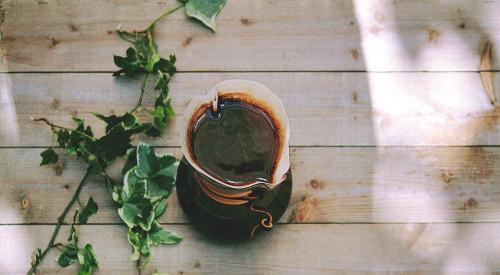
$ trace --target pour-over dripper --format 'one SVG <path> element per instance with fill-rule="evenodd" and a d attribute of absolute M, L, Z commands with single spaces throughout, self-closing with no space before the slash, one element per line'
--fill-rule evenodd
<path fill-rule="evenodd" d="M 259 229 L 270 230 L 273 226 L 273 222 L 279 219 L 285 211 L 290 200 L 292 189 L 292 177 L 289 158 L 289 140 L 290 132 L 288 120 L 282 102 L 268 89 L 258 82 L 243 80 L 229 80 L 219 83 L 205 95 L 193 99 L 186 110 L 183 127 L 181 131 L 181 144 L 184 157 L 180 164 L 176 179 L 177 193 L 180 205 L 186 214 L 197 227 L 215 236 L 225 239 L 237 239 L 253 237 Z M 244 150 L 237 151 L 239 143 L 233 140 L 234 135 L 227 135 L 221 123 L 230 117 L 235 120 L 234 129 L 242 132 L 243 140 L 258 141 L 243 144 L 253 149 L 260 145 L 265 145 L 268 135 L 259 135 L 261 128 L 250 127 L 253 122 L 235 114 L 234 110 L 244 109 L 266 118 L 265 122 L 271 125 L 273 142 L 272 151 L 258 150 L 264 152 L 272 152 L 271 158 L 263 158 L 273 167 L 262 174 L 267 175 L 263 178 L 251 178 L 236 182 L 236 177 L 242 174 L 231 174 L 232 178 L 215 173 L 207 159 L 199 161 L 194 144 L 196 140 L 207 140 L 202 146 L 211 146 L 211 141 L 220 142 L 211 150 L 217 155 L 210 155 L 213 161 L 221 161 L 220 156 L 242 155 L 229 150 L 220 151 L 221 146 L 226 144 L 236 146 L 237 153 L 248 151 Z M 198 136 L 206 120 L 214 125 L 221 125 L 221 128 L 210 128 L 208 139 L 202 139 Z M 231 104 L 239 104 L 233 106 L 233 116 L 230 115 Z M 227 172 L 224 168 L 218 171 Z M 259 165 L 255 169 L 260 171 Z M 244 121 L 249 123 L 239 123 Z"/>
<path fill-rule="evenodd" d="M 285 175 L 289 169 L 290 165 L 289 158 L 289 138 L 290 132 L 288 119 L 283 105 L 279 98 L 267 88 L 263 85 L 257 82 L 245 80 L 228 80 L 219 83 L 206 94 L 193 99 L 190 103 L 184 115 L 184 124 L 181 130 L 181 145 L 184 156 L 190 164 L 195 169 L 217 187 L 233 192 L 239 192 L 256 188 L 272 189 L 284 180 Z M 217 111 L 217 103 L 219 99 L 234 100 L 250 105 L 260 110 L 267 115 L 273 125 L 275 132 L 277 144 L 273 158 L 272 171 L 268 179 L 255 179 L 249 182 L 235 184 L 212 173 L 199 162 L 192 147 L 193 130 L 200 116 L 210 109 Z"/>

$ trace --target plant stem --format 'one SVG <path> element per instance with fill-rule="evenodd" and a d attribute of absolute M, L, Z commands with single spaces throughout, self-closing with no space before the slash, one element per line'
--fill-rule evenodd
<path fill-rule="evenodd" d="M 138 275 L 141 275 L 142 271 L 141 266 L 141 258 L 139 255 L 139 258 L 136 263 L 136 266 L 138 271 Z"/>
<path fill-rule="evenodd" d="M 145 34 L 149 32 L 153 29 L 155 25 L 165 17 L 171 14 L 177 10 L 185 6 L 185 3 L 182 4 L 174 8 L 170 9 L 167 10 L 149 24 L 148 27 L 142 30 L 135 30 L 135 29 L 127 31 L 128 30 L 117 30 L 118 35 L 124 40 L 134 43 L 135 42 L 129 39 L 124 35 L 127 35 L 133 37 L 137 35 L 138 34 Z"/>
<path fill-rule="evenodd" d="M 146 30 L 150 30 L 160 21 L 165 17 L 179 9 L 185 6 L 185 3 L 182 4 L 174 8 L 167 10 L 157 18 L 153 21 L 150 24 Z"/>
<path fill-rule="evenodd" d="M 32 118 L 32 120 L 37 122 L 41 121 L 45 122 L 48 126 L 50 126 L 53 132 L 55 128 L 63 129 L 68 131 L 72 131 L 79 134 L 91 139 L 95 141 L 96 140 L 94 137 L 90 136 L 83 132 L 65 127 L 57 125 L 51 122 L 45 118 Z"/>
<path fill-rule="evenodd" d="M 84 176 L 80 182 L 72 197 L 57 220 L 58 221 L 50 240 L 47 246 L 41 255 L 39 262 L 32 266 L 28 273 L 35 274 L 36 270 L 38 266 L 43 260 L 49 250 L 55 246 L 54 242 L 59 232 L 60 227 L 64 223 L 64 219 L 78 197 L 86 180 L 90 174 L 93 166 L 89 166 Z"/>
<path fill-rule="evenodd" d="M 129 112 L 131 113 L 135 112 L 142 104 L 143 99 L 145 91 L 146 84 L 148 79 L 149 79 L 150 73 L 147 73 L 146 76 L 143 81 L 141 85 L 141 91 L 139 99 L 137 103 L 133 109 Z"/>

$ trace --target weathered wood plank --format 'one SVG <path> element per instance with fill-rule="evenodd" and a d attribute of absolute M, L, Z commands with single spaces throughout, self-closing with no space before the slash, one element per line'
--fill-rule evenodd
<path fill-rule="evenodd" d="M 497 30 L 500 20 L 497 15 L 500 5 L 499 1 L 440 1 L 436 0 L 416 1 L 384 1 L 346 0 L 294 1 L 235 0 L 228 2 L 217 21 L 218 31 L 215 35 L 195 22 L 186 20 L 184 12 L 177 12 L 158 27 L 158 41 L 162 54 L 177 53 L 180 70 L 236 70 L 240 71 L 251 70 L 367 70 L 375 71 L 424 70 L 477 70 L 482 50 L 487 40 L 492 40 L 496 53 L 500 48 L 500 36 Z M 111 55 L 122 53 L 127 45 L 113 34 L 113 30 L 122 23 L 125 28 L 143 28 L 163 10 L 174 4 L 168 2 L 127 0 L 71 1 L 46 0 L 42 1 L 20 0 L 4 0 L 5 19 L 2 25 L 2 71 L 89 71 L 115 70 Z"/>
<path fill-rule="evenodd" d="M 500 222 L 500 186 L 498 182 L 500 175 L 500 148 L 460 147 L 426 148 L 384 147 L 380 148 L 292 148 L 291 154 L 294 184 L 293 197 L 288 209 L 280 223 L 290 223 L 410 222 Z M 39 167 L 41 149 L 0 149 L 0 221 L 7 224 L 26 223 L 54 223 L 82 177 L 85 169 L 82 163 L 65 157 L 63 175 L 57 176 L 51 167 Z M 99 204 L 99 213 L 90 219 L 90 223 L 120 223 L 115 209 L 101 179 L 93 178 L 84 189 L 81 200 L 86 201 L 91 194 Z M 169 207 L 161 222 L 182 223 L 188 222 L 179 206 L 175 194 L 170 197 Z M 180 150 L 176 148 L 159 149 L 159 152 L 180 156 Z M 116 165 L 108 172 L 118 179 L 122 165 Z M 21 200 L 26 195 L 29 199 L 30 205 L 28 209 L 22 209 Z"/>
<path fill-rule="evenodd" d="M 208 239 L 187 225 L 167 225 L 168 228 L 177 232 L 184 236 L 184 241 L 177 246 L 163 246 L 154 250 L 154 258 L 148 269 L 158 268 L 159 271 L 171 274 L 319 274 L 346 273 L 378 273 L 383 272 L 420 274 L 418 273 L 454 274 L 462 272 L 491 273 L 500 270 L 500 253 L 498 249 L 500 243 L 499 224 L 361 224 L 325 225 L 280 225 L 272 231 L 258 236 L 252 241 L 241 243 L 225 243 Z M 100 263 L 100 270 L 95 274 L 136 274 L 134 263 L 129 260 L 131 250 L 126 238 L 125 226 L 113 225 L 89 225 L 78 227 L 81 244 L 92 243 Z M 10 274 L 22 274 L 28 268 L 31 253 L 35 247 L 43 247 L 54 227 L 40 226 L 0 226 L 0 235 L 2 239 L 0 243 L 0 267 L 3 272 Z M 54 249 L 48 256 L 41 269 L 41 274 L 75 274 L 74 268 L 60 269 L 52 259 L 57 255 Z M 59 240 L 63 240 L 67 233 L 67 227 L 63 227 Z"/>
<path fill-rule="evenodd" d="M 225 79 L 240 78 L 260 81 L 266 85 L 282 99 L 289 117 L 291 130 L 291 144 L 301 146 L 324 145 L 500 145 L 500 109 L 492 106 L 482 86 L 479 74 L 475 73 L 260 73 L 183 73 L 176 75 L 171 85 L 172 104 L 177 113 L 164 137 L 150 141 L 158 145 L 179 145 L 178 133 L 185 108 L 190 100 Z M 52 136 L 44 124 L 32 122 L 30 118 L 44 116 L 60 124 L 72 126 L 71 115 L 78 115 L 97 127 L 96 133 L 102 133 L 103 125 L 92 116 L 91 112 L 110 114 L 111 112 L 120 113 L 132 108 L 137 101 L 140 81 L 113 78 L 108 74 L 0 74 L 2 98 L 0 113 L 0 146 L 51 146 Z M 147 96 L 147 101 L 152 104 L 151 97 Z"/>

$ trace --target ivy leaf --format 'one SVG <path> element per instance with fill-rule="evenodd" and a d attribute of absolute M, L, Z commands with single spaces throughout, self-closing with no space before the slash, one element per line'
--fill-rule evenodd
<path fill-rule="evenodd" d="M 65 129 L 60 129 L 57 133 L 57 138 L 58 142 L 61 147 L 65 147 L 68 142 L 70 138 L 70 136 L 69 132 Z"/>
<path fill-rule="evenodd" d="M 118 157 L 123 156 L 127 153 L 128 149 L 132 147 L 130 143 L 132 135 L 139 133 L 147 129 L 147 127 L 143 125 L 134 128 L 126 129 L 123 124 L 119 124 L 114 127 L 105 135 L 99 139 L 94 143 L 91 144 L 91 151 L 95 153 L 98 157 L 104 161 L 109 162 L 113 160 Z"/>
<path fill-rule="evenodd" d="M 123 121 L 123 117 L 119 117 L 115 115 L 107 116 L 105 116 L 101 114 L 94 114 L 95 116 L 105 122 L 107 125 L 105 130 L 107 134 L 113 127 L 114 127 L 119 124 Z"/>
<path fill-rule="evenodd" d="M 140 142 L 136 149 L 137 166 L 133 167 L 125 174 L 123 188 L 113 191 L 120 193 L 114 196 L 116 201 L 121 205 L 118 211 L 119 215 L 129 228 L 128 238 L 133 248 L 131 259 L 136 260 L 142 257 L 147 257 L 146 262 L 151 258 L 151 245 L 166 244 L 174 244 L 180 242 L 181 238 L 174 233 L 163 229 L 157 221 L 164 213 L 167 206 L 165 199 L 171 194 L 175 184 L 175 179 L 176 173 L 179 163 L 175 157 L 166 155 L 160 156 L 156 155 L 154 149 L 145 143 Z"/>
<path fill-rule="evenodd" d="M 175 179 L 158 175 L 157 176 L 147 179 L 147 189 L 146 198 L 150 199 L 152 201 L 156 201 L 169 196 L 175 186 Z"/>
<path fill-rule="evenodd" d="M 97 213 L 98 209 L 98 205 L 97 204 L 92 197 L 89 197 L 88 201 L 86 205 L 80 212 L 78 217 L 79 221 L 79 223 L 83 224 L 87 223 L 88 218 L 92 215 Z"/>
<path fill-rule="evenodd" d="M 136 156 L 137 152 L 136 148 L 134 148 L 129 151 L 126 162 L 123 168 L 122 169 L 122 175 L 124 175 L 131 169 L 135 166 L 137 165 L 137 158 Z"/>
<path fill-rule="evenodd" d="M 121 219 L 126 223 L 129 228 L 132 228 L 137 225 L 136 221 L 136 217 L 139 216 L 140 211 L 138 207 L 134 204 L 124 203 L 122 207 L 118 209 L 118 213 Z"/>
<path fill-rule="evenodd" d="M 148 62 L 144 67 L 147 72 L 152 72 L 157 62 L 159 62 L 161 58 L 157 53 L 153 53 L 151 56 L 150 60 Z"/>
<path fill-rule="evenodd" d="M 224 6 L 227 0 L 188 0 L 186 4 L 186 14 L 190 17 L 196 18 L 213 31 L 216 31 L 215 19 L 221 10 Z"/>
<path fill-rule="evenodd" d="M 158 128 L 154 127 L 151 125 L 151 127 L 144 133 L 148 136 L 153 137 L 159 137 L 161 135 L 161 131 Z"/>
<path fill-rule="evenodd" d="M 140 178 L 136 174 L 136 167 L 130 169 L 124 177 L 124 183 L 121 195 L 121 199 L 125 202 L 137 202 L 141 200 L 145 196 L 146 190 L 146 181 Z"/>
<path fill-rule="evenodd" d="M 148 234 L 142 231 L 136 232 L 132 229 L 129 229 L 127 237 L 128 237 L 129 242 L 133 247 L 133 252 L 130 259 L 135 261 L 139 260 L 140 256 L 150 257 L 151 253 L 150 243 Z"/>
<path fill-rule="evenodd" d="M 175 157 L 168 155 L 164 155 L 159 158 L 160 165 L 160 169 L 158 170 L 157 175 L 161 175 L 172 179 L 175 181 L 179 164 L 179 162 Z"/>
<path fill-rule="evenodd" d="M 154 212 L 152 209 L 149 211 L 145 211 L 149 215 L 143 215 L 139 221 L 138 220 L 138 224 L 144 231 L 148 231 L 150 230 L 155 217 Z"/>
<path fill-rule="evenodd" d="M 159 223 L 155 222 L 154 222 L 149 233 L 149 237 L 152 243 L 152 245 L 156 246 L 160 244 L 177 244 L 181 242 L 182 241 L 182 237 L 181 237 L 175 233 L 168 230 L 163 229 L 161 225 Z"/>
<path fill-rule="evenodd" d="M 113 75 L 117 76 L 121 74 L 122 73 L 129 75 L 134 75 L 132 74 L 143 72 L 140 61 L 138 58 L 137 53 L 135 48 L 129 47 L 126 51 L 126 56 L 124 57 L 114 55 L 114 61 L 115 65 L 122 69 L 118 71 L 113 74 Z"/>
<path fill-rule="evenodd" d="M 44 165 L 49 164 L 57 163 L 58 159 L 59 159 L 57 153 L 51 148 L 49 148 L 41 153 L 40 155 L 42 158 L 42 162 L 41 160 L 40 166 Z"/>
<path fill-rule="evenodd" d="M 160 164 L 156 155 L 153 148 L 146 144 L 142 142 L 140 142 L 137 147 L 137 168 L 135 172 L 138 177 L 145 178 L 149 177 L 150 175 L 154 175 L 159 169 Z"/>
<path fill-rule="evenodd" d="M 167 202 L 165 201 L 160 201 L 154 208 L 155 219 L 157 219 L 163 215 L 167 207 Z"/>
<path fill-rule="evenodd" d="M 162 58 L 156 63 L 154 67 L 154 71 L 159 71 L 168 73 L 171 76 L 175 75 L 176 69 L 175 65 L 176 59 L 175 55 L 170 55 L 169 59 Z"/>
<path fill-rule="evenodd" d="M 121 123 L 123 123 L 124 128 L 128 129 L 131 128 L 138 127 L 142 126 L 138 123 L 136 116 L 130 113 L 126 113 L 122 116 L 111 115 L 109 116 L 105 116 L 101 114 L 95 114 L 94 112 L 94 116 L 95 116 L 106 123 L 107 124 L 106 129 L 106 133 L 109 133 L 113 128 Z"/>
<path fill-rule="evenodd" d="M 69 236 L 68 238 L 68 242 L 72 243 L 76 245 L 78 242 L 78 236 L 76 232 L 76 230 L 74 226 L 74 224 L 72 224 L 70 228 Z"/>
<path fill-rule="evenodd" d="M 37 248 L 35 253 L 33 254 L 32 259 L 30 264 L 32 268 L 33 268 L 39 265 L 42 259 L 42 250 L 39 248 Z M 36 269 L 32 270 L 31 268 L 26 275 L 35 275 Z"/>
<path fill-rule="evenodd" d="M 98 267 L 98 263 L 96 259 L 96 256 L 92 247 L 89 243 L 83 249 L 79 249 L 77 255 L 78 260 L 80 264 L 80 269 L 78 274 L 81 275 L 88 275 L 92 274 L 93 270 Z"/>
<path fill-rule="evenodd" d="M 79 248 L 76 244 L 71 243 L 64 246 L 62 252 L 56 258 L 56 262 L 62 267 L 66 267 L 71 265 L 77 262 L 78 260 L 78 256 L 77 256 Z"/>
<path fill-rule="evenodd" d="M 74 264 L 78 262 L 80 264 L 79 275 L 88 275 L 92 274 L 93 270 L 98 268 L 98 263 L 96 259 L 96 256 L 91 245 L 87 244 L 84 248 L 79 248 L 76 244 L 71 243 L 64 245 L 64 246 L 60 254 L 56 258 L 56 262 L 62 267 L 67 267 Z"/>

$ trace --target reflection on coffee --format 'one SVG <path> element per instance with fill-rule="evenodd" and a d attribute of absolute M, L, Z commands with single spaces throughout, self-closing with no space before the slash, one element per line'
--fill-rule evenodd
<path fill-rule="evenodd" d="M 193 130 L 192 147 L 194 152 L 195 160 L 213 176 L 235 185 L 240 185 L 258 180 L 267 182 L 271 178 L 276 146 L 276 140 L 273 125 L 269 118 L 263 111 L 242 102 L 231 100 L 220 98 L 217 113 L 209 107 L 196 123 Z"/>

